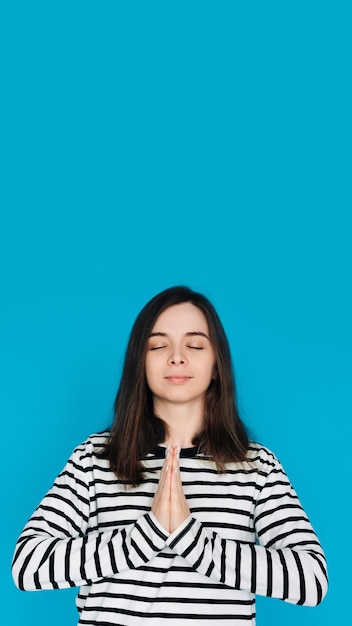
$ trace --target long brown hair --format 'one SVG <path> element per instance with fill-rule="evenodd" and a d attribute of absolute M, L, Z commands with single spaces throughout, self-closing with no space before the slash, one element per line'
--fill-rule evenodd
<path fill-rule="evenodd" d="M 162 312 L 173 305 L 189 302 L 199 308 L 204 314 L 208 324 L 211 342 L 215 351 L 216 363 L 216 376 L 208 388 L 205 400 L 204 429 L 197 439 L 198 450 L 214 461 L 219 472 L 224 472 L 226 462 L 244 461 L 248 447 L 248 435 L 238 412 L 234 377 L 232 367 L 229 345 L 221 322 L 211 302 L 203 295 L 185 286 L 175 286 L 163 291 L 151 299 L 140 312 L 133 326 L 127 347 L 121 379 L 114 405 L 114 419 L 107 444 L 101 456 L 110 460 L 110 466 L 119 479 L 136 486 L 143 481 L 143 458 L 165 439 L 167 427 L 163 421 L 154 415 L 152 394 L 146 382 L 145 367 L 148 339 L 157 319 Z"/>

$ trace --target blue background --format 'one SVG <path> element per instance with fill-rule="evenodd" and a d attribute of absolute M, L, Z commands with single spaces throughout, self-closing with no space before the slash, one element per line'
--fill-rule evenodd
<path fill-rule="evenodd" d="M 205 293 L 215 304 L 231 342 L 242 415 L 259 440 L 271 448 L 283 463 L 327 552 L 331 582 L 327 598 L 317 609 L 298 607 L 270 599 L 258 598 L 258 626 L 346 624 L 349 601 L 351 548 L 349 528 L 351 387 L 351 11 L 349 2 L 228 2 L 8 1 L 0 0 L 1 113 L 1 326 L 2 514 L 1 601 L 3 622 L 13 626 L 76 625 L 74 590 L 24 594 L 15 588 L 8 570 L 17 536 L 75 446 L 92 433 L 108 425 L 129 330 L 139 310 L 151 296 L 170 285 L 184 283 Z"/>

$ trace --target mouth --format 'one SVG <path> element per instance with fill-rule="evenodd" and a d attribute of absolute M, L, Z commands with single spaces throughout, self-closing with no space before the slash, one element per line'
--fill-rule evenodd
<path fill-rule="evenodd" d="M 173 384 L 181 384 L 186 382 L 190 380 L 192 378 L 189 376 L 168 376 L 164 379 Z"/>

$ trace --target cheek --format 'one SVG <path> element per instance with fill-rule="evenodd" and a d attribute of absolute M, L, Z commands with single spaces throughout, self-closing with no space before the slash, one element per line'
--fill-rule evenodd
<path fill-rule="evenodd" d="M 210 384 L 211 380 L 215 377 L 215 365 L 212 359 L 204 368 L 203 371 L 203 378 L 204 382 L 206 379 Z"/>
<path fill-rule="evenodd" d="M 145 365 L 145 367 L 146 379 L 149 386 L 149 382 L 154 380 L 158 369 L 157 364 L 153 358 L 152 358 L 148 355 L 146 358 Z"/>
<path fill-rule="evenodd" d="M 150 361 L 147 355 L 145 362 L 145 373 L 147 382 L 147 384 L 150 377 L 150 373 L 151 369 L 150 365 Z"/>
<path fill-rule="evenodd" d="M 145 371 L 147 379 L 149 377 L 152 370 L 151 363 L 150 365 L 150 360 L 147 356 L 145 364 Z"/>
<path fill-rule="evenodd" d="M 154 392 L 155 386 L 154 380 L 153 377 L 150 372 L 146 371 L 146 381 L 147 385 L 150 390 L 150 391 Z"/>
<path fill-rule="evenodd" d="M 209 365 L 209 369 L 211 373 L 211 377 L 212 379 L 215 378 L 217 370 L 217 365 L 215 357 L 215 355 L 214 354 L 212 358 L 210 361 Z"/>

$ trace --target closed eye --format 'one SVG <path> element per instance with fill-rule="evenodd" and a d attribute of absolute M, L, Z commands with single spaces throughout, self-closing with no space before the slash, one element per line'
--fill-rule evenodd
<path fill-rule="evenodd" d="M 149 350 L 157 350 L 167 347 L 163 345 L 164 346 L 157 346 L 153 347 L 155 346 L 149 348 Z"/>
<path fill-rule="evenodd" d="M 195 346 L 187 346 L 188 348 L 196 350 L 201 350 L 205 349 L 203 347 Z"/>

